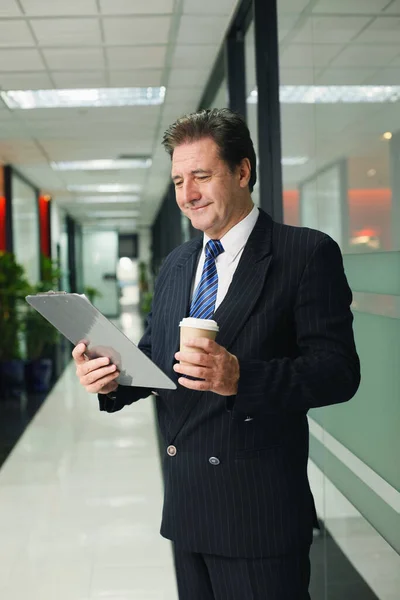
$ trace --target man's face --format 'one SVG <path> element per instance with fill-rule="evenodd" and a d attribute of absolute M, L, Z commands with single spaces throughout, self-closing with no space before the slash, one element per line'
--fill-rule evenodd
<path fill-rule="evenodd" d="M 172 161 L 172 176 L 175 186 L 177 203 L 182 212 L 190 219 L 194 228 L 203 231 L 212 239 L 219 239 L 246 215 L 251 207 L 251 199 L 248 190 L 249 164 L 246 158 L 242 167 L 238 167 L 233 174 L 227 165 L 219 156 L 218 147 L 212 138 L 204 138 L 197 141 L 180 145 L 175 148 Z"/>

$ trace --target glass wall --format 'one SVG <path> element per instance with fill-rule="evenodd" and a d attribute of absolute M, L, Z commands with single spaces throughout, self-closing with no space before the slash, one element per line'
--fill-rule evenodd
<path fill-rule="evenodd" d="M 245 36 L 245 63 L 246 85 L 247 111 L 247 121 L 257 158 L 257 174 L 258 176 L 259 169 L 258 154 L 258 126 L 257 105 L 254 101 L 254 92 L 257 88 L 255 56 L 255 42 L 254 23 L 251 24 Z M 260 205 L 259 190 L 259 177 L 257 176 L 257 182 L 252 193 L 253 202 L 258 206 Z"/>
<path fill-rule="evenodd" d="M 400 455 L 399 429 L 400 421 L 400 380 L 398 372 L 400 361 L 400 239 L 399 235 L 400 195 L 400 112 L 396 88 L 400 83 L 400 41 L 398 26 L 400 11 L 397 2 L 348 2 L 321 0 L 317 2 L 278 0 L 279 56 L 284 219 L 287 224 L 307 226 L 325 231 L 338 242 L 343 252 L 345 269 L 353 294 L 354 331 L 362 369 L 362 382 L 358 393 L 351 402 L 310 412 L 310 455 L 315 467 L 312 476 L 319 515 L 343 548 L 349 549 L 353 541 L 350 533 L 357 529 L 364 536 L 365 552 L 371 541 L 373 527 L 366 535 L 360 513 L 395 548 L 400 552 L 400 526 L 396 501 L 400 487 L 400 469 L 392 457 Z M 323 481 L 326 474 L 340 494 Z M 328 555 L 327 569 L 328 575 L 333 568 Z"/>
<path fill-rule="evenodd" d="M 18 175 L 12 172 L 12 219 L 13 241 L 13 251 L 16 257 L 17 262 L 21 264 L 25 269 L 28 280 L 31 284 L 37 284 L 40 278 L 40 251 L 38 203 L 36 190 L 21 179 Z"/>

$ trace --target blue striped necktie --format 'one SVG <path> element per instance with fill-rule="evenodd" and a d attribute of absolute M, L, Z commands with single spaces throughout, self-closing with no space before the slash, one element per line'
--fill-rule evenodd
<path fill-rule="evenodd" d="M 207 319 L 211 319 L 214 313 L 218 287 L 218 276 L 215 261 L 218 255 L 225 251 L 219 240 L 209 240 L 205 247 L 205 260 L 200 282 L 195 292 L 193 297 L 189 316 L 194 318 Z"/>

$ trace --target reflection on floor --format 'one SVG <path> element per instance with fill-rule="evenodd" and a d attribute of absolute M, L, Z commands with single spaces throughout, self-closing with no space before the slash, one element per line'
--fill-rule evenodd
<path fill-rule="evenodd" d="M 170 544 L 158 535 L 162 500 L 162 483 L 153 404 L 151 398 L 113 415 L 98 412 L 96 399 L 80 388 L 71 363 L 42 406 L 43 397 L 30 398 L 26 412 L 15 407 L 0 407 L 0 461 L 4 460 L 13 446 L 17 444 L 0 471 L 0 597 L 9 600 L 89 600 L 104 598 L 108 600 L 177 600 L 177 595 Z M 311 596 L 313 600 L 396 600 L 392 587 L 378 596 L 373 593 L 343 552 L 360 533 L 360 517 L 335 498 L 335 520 L 329 520 L 340 542 L 340 548 L 328 533 L 316 537 L 312 549 L 312 571 Z M 137 341 L 142 326 L 137 314 L 124 312 L 121 323 L 128 336 Z M 310 475 L 318 507 L 321 503 L 320 488 L 327 488 L 321 474 L 310 462 Z M 369 544 L 373 538 L 370 531 L 361 533 Z M 384 561 L 396 559 L 387 553 Z M 346 534 L 340 537 L 340 526 Z M 20 438 L 33 415 L 33 420 Z"/>
<path fill-rule="evenodd" d="M 311 557 L 312 573 L 310 589 L 311 600 L 378 600 L 376 596 L 354 568 L 338 546 L 327 530 L 323 530 L 323 524 L 321 524 L 321 534 L 315 537 L 311 551 Z"/>

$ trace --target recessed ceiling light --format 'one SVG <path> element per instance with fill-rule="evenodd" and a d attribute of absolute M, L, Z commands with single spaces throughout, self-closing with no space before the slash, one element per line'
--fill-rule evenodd
<path fill-rule="evenodd" d="M 335 103 L 383 103 L 396 102 L 400 100 L 400 86 L 386 86 L 382 85 L 374 86 L 334 86 L 294 86 L 282 85 L 280 88 L 280 102 L 283 103 L 313 104 L 326 103 L 330 104 Z M 246 100 L 250 104 L 255 104 L 258 100 L 258 90 L 253 90 Z"/>
<path fill-rule="evenodd" d="M 367 172 L 367 176 L 370 177 L 374 177 L 376 174 L 377 173 L 375 169 L 369 169 Z"/>
<path fill-rule="evenodd" d="M 281 161 L 282 165 L 285 166 L 300 166 L 306 164 L 309 160 L 309 158 L 304 156 L 304 157 L 300 156 L 296 157 L 297 156 L 289 157 L 291 156 L 287 157 L 283 157 Z"/>
<path fill-rule="evenodd" d="M 383 137 L 383 139 L 387 140 L 391 140 L 393 136 L 394 135 L 390 132 L 385 132 L 382 137 Z"/>
<path fill-rule="evenodd" d="M 71 185 L 67 186 L 68 190 L 72 192 L 107 193 L 141 192 L 141 186 L 137 184 L 86 184 L 84 185 Z"/>
<path fill-rule="evenodd" d="M 134 169 L 149 168 L 152 164 L 152 160 L 149 158 L 145 159 L 106 159 L 98 160 L 78 161 L 56 162 L 51 162 L 50 164 L 53 170 L 60 171 L 71 171 L 84 170 L 88 171 L 93 170 L 111 170 Z"/>
<path fill-rule="evenodd" d="M 73 205 L 82 204 L 124 204 L 136 203 L 140 201 L 140 197 L 135 195 L 136 196 L 96 196 L 76 197 L 67 200 Z"/>
<path fill-rule="evenodd" d="M 158 105 L 163 104 L 165 96 L 166 87 L 154 87 L 138 88 L 108 88 L 44 90 L 21 90 L 1 91 L 0 96 L 10 109 L 66 108 L 81 107 L 115 107 L 145 105 Z"/>

